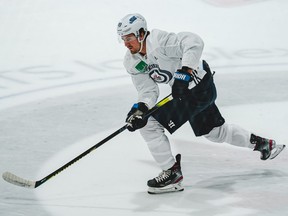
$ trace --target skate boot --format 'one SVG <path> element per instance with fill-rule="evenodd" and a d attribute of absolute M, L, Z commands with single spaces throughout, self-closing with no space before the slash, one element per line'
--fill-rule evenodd
<path fill-rule="evenodd" d="M 181 155 L 179 154 L 177 155 L 176 156 L 176 161 L 174 165 L 169 169 L 167 170 L 163 170 L 159 175 L 159 176 L 152 179 L 147 182 L 148 188 L 148 193 L 152 194 L 156 194 L 163 193 L 179 191 L 183 191 L 184 189 L 181 184 L 183 177 L 181 170 L 180 159 L 181 161 Z"/>
<path fill-rule="evenodd" d="M 260 151 L 261 155 L 261 160 L 265 160 L 269 158 L 272 159 L 274 158 L 284 149 L 285 145 L 276 145 L 276 142 L 273 140 L 260 137 L 253 134 L 251 134 L 250 140 L 251 144 L 255 144 L 254 151 Z"/>

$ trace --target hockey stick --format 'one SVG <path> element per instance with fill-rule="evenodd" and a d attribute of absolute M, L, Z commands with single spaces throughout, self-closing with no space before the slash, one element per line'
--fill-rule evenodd
<path fill-rule="evenodd" d="M 105 143 L 117 135 L 126 130 L 128 125 L 127 124 L 122 127 L 93 146 L 88 149 L 84 152 L 56 170 L 45 177 L 37 181 L 33 181 L 24 179 L 15 175 L 15 174 L 8 172 L 3 173 L 2 178 L 6 181 L 12 184 L 23 187 L 30 188 L 36 188 L 40 186 L 41 185 L 73 164 L 85 156 Z M 152 108 L 146 113 L 145 117 L 148 117 L 158 109 L 173 99 L 172 95 L 169 95 L 160 101 Z"/>

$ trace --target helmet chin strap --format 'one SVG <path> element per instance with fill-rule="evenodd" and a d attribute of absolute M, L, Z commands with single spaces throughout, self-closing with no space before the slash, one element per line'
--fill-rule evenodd
<path fill-rule="evenodd" d="M 140 42 L 140 48 L 138 52 L 138 53 L 142 53 L 141 52 L 143 48 L 143 42 L 145 41 L 142 40 L 138 42 Z"/>
<path fill-rule="evenodd" d="M 141 41 L 139 36 L 138 39 L 139 44 L 140 42 L 140 48 L 138 52 L 139 54 L 141 52 L 143 48 L 143 44 L 145 39 L 147 35 L 147 30 L 144 35 L 142 40 Z"/>

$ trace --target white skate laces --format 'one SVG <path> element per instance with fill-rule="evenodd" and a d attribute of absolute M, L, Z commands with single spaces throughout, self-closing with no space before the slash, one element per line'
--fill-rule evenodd
<path fill-rule="evenodd" d="M 163 170 L 159 175 L 158 177 L 155 177 L 155 179 L 157 182 L 158 183 L 164 181 L 168 178 L 169 178 L 171 174 L 171 170 Z"/>

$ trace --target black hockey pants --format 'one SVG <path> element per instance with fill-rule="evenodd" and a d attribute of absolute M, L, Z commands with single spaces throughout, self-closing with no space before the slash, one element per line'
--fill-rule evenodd
<path fill-rule="evenodd" d="M 200 83 L 190 90 L 188 96 L 182 99 L 174 99 L 168 103 L 164 106 L 159 108 L 152 116 L 161 124 L 172 134 L 186 122 L 189 121 L 190 124 L 196 136 L 201 136 L 207 134 L 215 127 L 223 125 L 225 121 L 218 109 L 215 102 L 217 95 L 216 89 L 210 69 L 203 78 Z"/>

